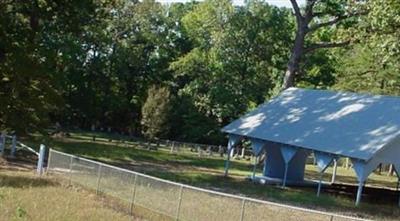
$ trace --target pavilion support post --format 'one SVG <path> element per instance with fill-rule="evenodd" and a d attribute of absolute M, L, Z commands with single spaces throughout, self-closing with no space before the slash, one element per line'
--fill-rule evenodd
<path fill-rule="evenodd" d="M 264 161 L 263 170 L 263 175 L 266 174 L 266 168 L 267 170 L 266 166 L 267 162 L 267 157 L 265 153 L 264 157 Z"/>
<path fill-rule="evenodd" d="M 254 161 L 253 170 L 252 177 L 252 181 L 255 182 L 255 177 L 257 165 L 257 158 L 258 157 L 254 156 Z"/>
<path fill-rule="evenodd" d="M 363 187 L 369 175 L 373 170 L 377 168 L 377 167 L 381 162 L 374 158 L 366 162 L 364 160 L 356 159 L 352 159 L 353 168 L 356 173 L 359 184 L 357 192 L 356 200 L 355 204 L 357 207 L 360 203 L 362 195 Z"/>
<path fill-rule="evenodd" d="M 229 149 L 228 148 L 227 159 L 225 163 L 225 171 L 224 175 L 225 177 L 228 176 L 229 169 L 230 165 L 230 159 L 231 153 L 233 150 L 233 148 Z"/>
<path fill-rule="evenodd" d="M 335 158 L 334 160 L 333 163 L 334 161 L 333 171 L 332 175 L 331 184 L 335 183 L 337 171 L 337 161 Z"/>
<path fill-rule="evenodd" d="M 283 188 L 286 187 L 287 176 L 288 170 L 288 163 L 285 163 L 285 168 L 283 181 L 282 186 Z"/>
<path fill-rule="evenodd" d="M 297 151 L 297 149 L 291 146 L 288 146 L 284 145 L 280 147 L 280 151 L 284 160 L 285 165 L 284 178 L 283 176 L 282 188 L 286 187 L 288 171 L 289 163 L 291 160 L 295 155 Z"/>
<path fill-rule="evenodd" d="M 327 167 L 323 168 L 320 172 L 320 175 L 318 184 L 317 193 L 317 197 L 319 197 L 321 192 L 322 186 L 323 173 L 324 173 Z"/>
<path fill-rule="evenodd" d="M 229 152 L 229 154 L 230 158 L 234 158 L 235 154 L 235 149 L 233 146 Z"/>
<path fill-rule="evenodd" d="M 233 158 L 232 154 L 234 150 L 236 144 L 237 145 L 242 139 L 242 137 L 230 134 L 229 137 L 229 139 L 227 147 L 227 160 L 225 162 L 225 171 L 224 176 L 228 176 L 229 167 L 230 165 L 230 160 L 232 156 Z"/>
<path fill-rule="evenodd" d="M 253 182 L 254 182 L 256 178 L 255 173 L 256 175 L 256 170 L 257 166 L 260 161 L 261 156 L 262 158 L 262 153 L 264 149 L 265 145 L 265 142 L 261 140 L 257 139 L 250 139 L 251 143 L 252 150 L 254 158 L 253 172 L 252 177 Z"/>
<path fill-rule="evenodd" d="M 314 151 L 314 155 L 316 156 L 318 168 L 319 168 L 319 172 L 320 176 L 318 184 L 317 193 L 317 197 L 319 197 L 321 192 L 323 174 L 332 162 L 332 161 L 335 163 L 334 168 L 335 166 L 334 171 L 336 167 L 336 160 L 334 156 L 330 154 L 324 153 L 325 152 Z M 332 180 L 334 179 L 332 176 Z M 336 173 L 335 171 L 333 172 Z"/>
<path fill-rule="evenodd" d="M 321 196 L 320 195 L 322 185 L 323 171 L 321 171 L 320 174 L 319 182 L 318 182 L 317 197 Z"/>
<path fill-rule="evenodd" d="M 356 199 L 355 205 L 358 206 L 359 206 L 361 199 L 362 192 L 363 190 L 364 182 L 360 181 L 358 187 Z"/>

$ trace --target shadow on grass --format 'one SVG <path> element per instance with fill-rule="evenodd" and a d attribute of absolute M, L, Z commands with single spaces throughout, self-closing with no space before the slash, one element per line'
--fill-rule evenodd
<path fill-rule="evenodd" d="M 29 177 L 24 176 L 12 175 L 0 174 L 0 187 L 24 188 L 33 187 L 42 187 L 53 186 L 57 186 L 60 184 L 59 183 L 48 179 Z"/>

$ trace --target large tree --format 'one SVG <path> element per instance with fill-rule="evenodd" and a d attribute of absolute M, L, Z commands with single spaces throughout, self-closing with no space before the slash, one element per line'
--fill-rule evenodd
<path fill-rule="evenodd" d="M 203 131 L 208 137 L 221 136 L 219 129 L 224 125 L 263 102 L 273 94 L 279 79 L 280 75 L 285 69 L 285 62 L 290 49 L 291 35 L 294 29 L 289 10 L 270 6 L 261 1 L 249 1 L 246 7 L 236 7 L 228 0 L 206 0 L 195 7 L 193 11 L 185 15 L 182 20 L 185 29 L 193 46 L 192 50 L 171 64 L 171 69 L 175 72 L 174 86 L 188 107 L 197 109 L 194 113 L 180 114 L 193 117 L 193 121 L 188 117 L 183 121 L 182 129 L 191 127 L 198 131 Z M 212 122 L 213 127 L 205 126 L 196 122 Z M 190 133 L 190 136 L 184 136 L 190 130 L 184 129 L 182 133 L 183 137 L 193 137 L 194 133 Z M 187 104 L 189 100 L 193 105 Z"/>
<path fill-rule="evenodd" d="M 22 133 L 35 130 L 43 130 L 48 124 L 49 114 L 58 106 L 61 99 L 58 86 L 59 75 L 57 73 L 60 68 L 60 60 L 63 56 L 61 49 L 66 47 L 68 36 L 77 35 L 82 32 L 80 25 L 88 22 L 94 12 L 95 4 L 91 2 L 72 0 L 57 2 L 44 0 L 20 1 L 7 1 L 0 1 L 0 126 L 0 130 L 7 130 Z"/>
<path fill-rule="evenodd" d="M 293 12 L 296 19 L 297 30 L 295 35 L 294 44 L 292 49 L 290 58 L 287 65 L 287 69 L 285 73 L 283 84 L 283 89 L 294 86 L 296 78 L 303 75 L 300 65 L 306 54 L 311 53 L 319 49 L 327 48 L 342 47 L 347 45 L 353 41 L 353 38 L 337 39 L 325 39 L 325 41 L 319 42 L 314 42 L 310 39 L 312 35 L 322 29 L 337 27 L 341 25 L 348 25 L 349 20 L 355 21 L 355 17 L 359 16 L 365 13 L 363 7 L 363 0 L 307 0 L 305 5 L 302 9 L 296 0 L 290 0 L 293 8 Z"/>
<path fill-rule="evenodd" d="M 352 34 L 357 36 L 361 40 L 348 50 L 339 55 L 340 61 L 338 68 L 337 81 L 335 88 L 358 92 L 365 92 L 381 94 L 396 95 L 400 95 L 400 49 L 400 2 L 395 0 L 370 0 L 368 4 L 368 14 L 361 19 L 360 23 Z"/>

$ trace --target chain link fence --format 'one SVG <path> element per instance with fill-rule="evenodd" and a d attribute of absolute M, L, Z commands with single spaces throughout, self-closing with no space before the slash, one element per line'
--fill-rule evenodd
<path fill-rule="evenodd" d="M 56 175 L 60 175 L 68 180 L 73 184 L 77 184 L 95 191 L 123 201 L 128 205 L 131 212 L 136 207 L 141 207 L 159 214 L 173 220 L 208 221 L 235 220 L 242 221 L 263 220 L 276 221 L 280 220 L 291 221 L 345 221 L 356 220 L 360 221 L 364 219 L 350 217 L 280 204 L 243 197 L 202 189 L 161 179 L 94 161 L 50 149 L 47 172 Z"/>

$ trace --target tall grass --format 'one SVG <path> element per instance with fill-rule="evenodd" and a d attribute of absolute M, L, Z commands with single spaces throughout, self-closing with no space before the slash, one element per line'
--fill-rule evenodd
<path fill-rule="evenodd" d="M 79 188 L 68 187 L 61 182 L 47 177 L 39 178 L 31 172 L 11 171 L 0 170 L 0 221 L 25 220 L 47 220 L 51 221 L 55 220 L 74 221 L 103 221 L 114 220 L 118 221 L 127 220 L 132 220 L 132 217 L 128 214 L 120 212 L 110 207 L 95 194 Z M 133 220 L 140 220 L 137 216 Z"/>

